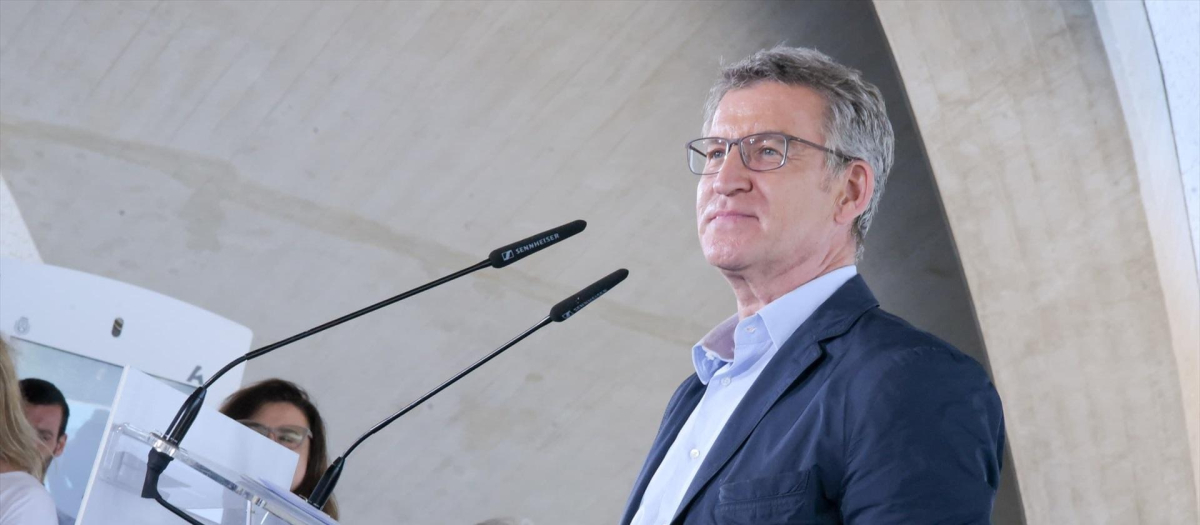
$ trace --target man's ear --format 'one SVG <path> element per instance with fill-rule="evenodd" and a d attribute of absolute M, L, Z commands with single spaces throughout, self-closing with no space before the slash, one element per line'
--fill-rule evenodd
<path fill-rule="evenodd" d="M 874 190 L 875 183 L 873 170 L 867 162 L 860 160 L 854 160 L 845 168 L 844 175 L 835 183 L 837 199 L 835 206 L 835 214 L 834 219 L 837 224 L 852 224 L 854 220 L 865 212 L 870 203 Z"/>
<path fill-rule="evenodd" d="M 53 452 L 53 457 L 59 457 L 64 452 L 68 437 L 67 434 L 63 433 L 59 437 Z"/>

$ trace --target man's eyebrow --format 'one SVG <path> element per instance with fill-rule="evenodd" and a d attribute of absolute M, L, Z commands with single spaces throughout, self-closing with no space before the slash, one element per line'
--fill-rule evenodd
<path fill-rule="evenodd" d="M 736 140 L 747 136 L 764 134 L 768 134 L 770 133 L 791 136 L 790 134 L 784 131 L 772 129 L 765 130 L 760 130 L 749 133 L 741 137 L 728 137 L 717 135 L 713 135 L 710 129 L 710 136 L 706 138 L 725 138 L 731 140 Z"/>

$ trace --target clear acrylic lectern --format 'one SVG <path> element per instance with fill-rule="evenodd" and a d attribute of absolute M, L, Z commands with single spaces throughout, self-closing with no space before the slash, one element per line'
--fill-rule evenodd
<path fill-rule="evenodd" d="M 148 454 L 152 447 L 172 455 L 174 459 L 160 478 L 159 491 L 170 504 L 184 510 L 201 523 L 228 525 L 271 524 L 324 525 L 335 524 L 333 520 L 288 491 L 298 457 L 295 453 L 207 407 L 201 411 L 191 431 L 179 448 L 170 445 L 149 429 L 166 427 L 185 396 L 162 382 L 136 370 L 126 368 L 84 498 L 77 524 L 86 525 L 185 523 L 152 499 L 141 498 Z"/>

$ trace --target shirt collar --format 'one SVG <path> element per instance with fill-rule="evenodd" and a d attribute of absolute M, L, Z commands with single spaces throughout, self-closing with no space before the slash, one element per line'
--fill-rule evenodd
<path fill-rule="evenodd" d="M 693 364 L 702 383 L 706 384 L 716 372 L 729 363 L 733 363 L 735 368 L 742 367 L 733 350 L 753 341 L 745 340 L 746 328 L 765 328 L 771 346 L 778 350 L 813 312 L 843 285 L 857 274 L 856 265 L 847 265 L 822 275 L 771 302 L 752 316 L 739 320 L 736 314 L 719 324 L 701 339 L 693 348 Z M 754 357 L 761 357 L 763 351 L 755 346 Z"/>
<path fill-rule="evenodd" d="M 734 338 L 734 333 L 739 321 L 735 314 L 718 325 L 713 329 L 693 347 L 692 357 L 694 366 L 698 377 L 703 384 L 707 384 L 713 375 L 722 367 L 733 361 L 720 356 L 733 354 Z"/>
<path fill-rule="evenodd" d="M 810 316 L 843 285 L 858 273 L 855 264 L 838 268 L 814 279 L 763 307 L 757 314 L 762 317 L 772 341 L 777 347 L 781 347 Z"/>

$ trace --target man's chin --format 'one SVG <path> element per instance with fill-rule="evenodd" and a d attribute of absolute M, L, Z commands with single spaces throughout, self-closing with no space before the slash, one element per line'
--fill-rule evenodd
<path fill-rule="evenodd" d="M 705 249 L 705 257 L 707 262 L 715 268 L 725 273 L 734 273 L 739 272 L 745 269 L 747 265 L 745 255 L 738 250 L 730 249 Z"/>

